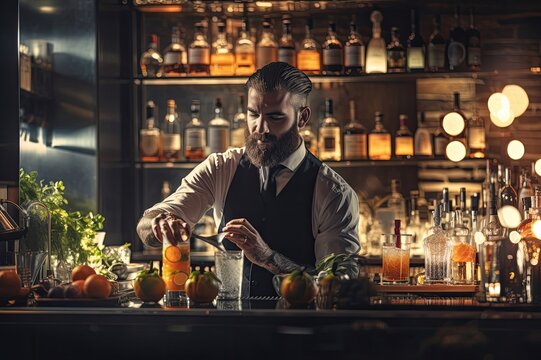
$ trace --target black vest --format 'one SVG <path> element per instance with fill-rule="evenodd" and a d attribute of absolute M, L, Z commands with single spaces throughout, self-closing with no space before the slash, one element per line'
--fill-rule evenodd
<path fill-rule="evenodd" d="M 322 163 L 307 150 L 307 154 L 290 180 L 274 200 L 269 203 L 263 202 L 260 190 L 260 180 L 259 169 L 250 162 L 245 153 L 241 159 L 227 194 L 223 216 L 219 231 L 232 219 L 245 218 L 253 225 L 270 248 L 287 257 L 299 265 L 305 265 L 313 267 L 315 263 L 314 238 L 312 231 L 312 212 L 313 194 L 317 177 Z M 243 296 L 276 296 L 272 283 L 273 274 L 267 270 L 256 265 L 244 258 Z M 238 250 L 237 246 L 226 239 L 223 245 L 229 250 Z"/>

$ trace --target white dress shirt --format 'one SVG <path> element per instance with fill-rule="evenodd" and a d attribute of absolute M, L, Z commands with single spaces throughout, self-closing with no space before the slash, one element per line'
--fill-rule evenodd
<path fill-rule="evenodd" d="M 325 164 L 322 164 L 317 177 L 314 192 L 312 207 L 312 231 L 315 241 L 315 255 L 317 261 L 332 253 L 357 253 L 360 248 L 357 229 L 359 220 L 359 203 L 357 195 L 342 177 Z M 192 228 L 209 209 L 213 207 L 215 224 L 220 224 L 223 216 L 223 211 L 229 187 L 232 181 L 241 158 L 245 152 L 245 148 L 232 148 L 223 153 L 213 153 L 185 177 L 176 191 L 164 200 L 145 211 L 145 215 L 155 215 L 164 211 L 169 211 L 185 221 Z M 306 154 L 306 149 L 303 142 L 288 158 L 281 163 L 285 167 L 276 176 L 277 195 L 284 188 L 302 162 Z M 261 188 L 266 183 L 269 172 L 269 167 L 262 167 L 258 170 L 260 174 Z"/>

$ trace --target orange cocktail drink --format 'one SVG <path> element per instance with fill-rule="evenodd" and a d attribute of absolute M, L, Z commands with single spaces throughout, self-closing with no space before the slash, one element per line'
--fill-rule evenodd
<path fill-rule="evenodd" d="M 408 283 L 410 270 L 410 255 L 411 235 L 399 235 L 401 238 L 401 242 L 398 248 L 395 241 L 395 235 L 383 235 L 384 241 L 382 248 L 382 277 L 383 283 Z"/>
<path fill-rule="evenodd" d="M 174 245 L 167 241 L 164 241 L 162 253 L 162 259 L 163 263 L 162 272 L 162 276 L 166 285 L 166 301 L 168 304 L 172 304 L 185 298 L 185 285 L 190 273 L 190 250 L 189 241 L 181 241 Z"/>

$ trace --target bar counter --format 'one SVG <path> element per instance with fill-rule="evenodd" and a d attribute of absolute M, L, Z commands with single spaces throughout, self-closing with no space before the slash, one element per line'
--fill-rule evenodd
<path fill-rule="evenodd" d="M 239 310 L 239 303 L 219 303 L 217 307 L 230 309 L 141 307 L 140 303 L 130 302 L 128 307 L 108 308 L 80 308 L 8 307 L 0 308 L 0 347 L 3 359 L 36 359 L 69 357 L 78 359 L 145 358 L 168 355 L 184 359 L 204 358 L 208 355 L 222 359 L 237 358 L 273 359 L 284 358 L 305 359 L 347 358 L 388 359 L 396 356 L 401 359 L 436 358 L 500 359 L 512 354 L 516 359 L 536 358 L 541 340 L 541 307 L 523 305 L 443 306 L 373 305 L 353 310 L 276 309 L 276 301 L 243 301 Z"/>

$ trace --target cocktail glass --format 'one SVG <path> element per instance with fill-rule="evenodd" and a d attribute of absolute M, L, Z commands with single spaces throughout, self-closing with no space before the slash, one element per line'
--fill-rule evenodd
<path fill-rule="evenodd" d="M 410 271 L 410 250 L 412 235 L 404 234 L 400 236 L 400 243 L 397 247 L 397 235 L 382 235 L 382 263 L 383 267 L 382 272 L 382 280 L 383 284 L 403 284 L 408 283 Z"/>
<path fill-rule="evenodd" d="M 180 241 L 175 245 L 164 239 L 162 254 L 163 267 L 162 268 L 162 277 L 166 284 L 166 292 L 164 301 L 167 306 L 179 306 L 187 304 L 187 297 L 185 291 L 185 285 L 190 273 L 190 248 L 189 241 Z"/>
<path fill-rule="evenodd" d="M 243 250 L 239 251 L 231 251 L 223 252 L 218 250 L 215 254 L 215 263 L 216 273 L 221 282 L 220 291 L 219 289 L 218 299 L 227 300 L 233 300 L 240 299 L 241 295 L 243 272 Z"/>

